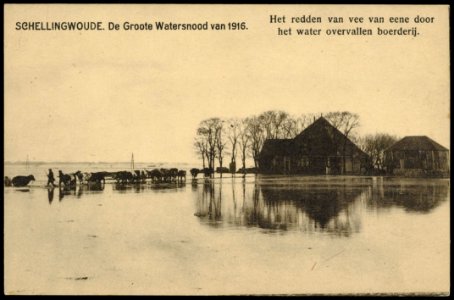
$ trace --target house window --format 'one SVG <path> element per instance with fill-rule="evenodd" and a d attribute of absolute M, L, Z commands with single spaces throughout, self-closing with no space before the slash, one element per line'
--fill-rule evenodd
<path fill-rule="evenodd" d="M 300 162 L 300 166 L 303 167 L 308 167 L 309 165 L 309 158 L 305 156 L 301 158 Z"/>

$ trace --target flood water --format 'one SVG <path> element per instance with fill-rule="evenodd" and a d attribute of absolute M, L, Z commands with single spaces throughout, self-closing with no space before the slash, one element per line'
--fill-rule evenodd
<path fill-rule="evenodd" d="M 5 294 L 218 294 L 288 294 L 389 293 L 449 293 L 450 241 L 450 179 L 415 179 L 372 177 L 321 176 L 257 176 L 216 178 L 208 181 L 200 177 L 194 181 L 188 176 L 186 183 L 127 185 L 122 187 L 108 182 L 103 189 L 89 189 L 83 186 L 67 192 L 44 188 L 46 165 L 33 170 L 37 179 L 29 188 L 4 188 L 4 242 Z M 5 167 L 5 175 L 27 174 L 16 166 Z"/>

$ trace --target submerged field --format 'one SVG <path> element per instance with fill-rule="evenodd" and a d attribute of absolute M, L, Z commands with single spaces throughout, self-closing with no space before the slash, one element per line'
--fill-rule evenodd
<path fill-rule="evenodd" d="M 262 294 L 432 292 L 448 293 L 449 289 L 450 242 L 449 179 L 399 179 L 376 177 L 317 176 L 313 177 L 253 176 L 206 180 L 200 179 L 182 184 L 134 185 L 121 186 L 106 184 L 103 190 L 89 190 L 83 186 L 67 193 L 43 188 L 44 174 L 31 188 L 4 188 L 5 294 Z"/>

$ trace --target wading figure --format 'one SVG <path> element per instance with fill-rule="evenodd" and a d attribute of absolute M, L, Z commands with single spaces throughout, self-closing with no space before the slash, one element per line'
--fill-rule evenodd
<path fill-rule="evenodd" d="M 22 187 L 27 186 L 30 182 L 31 181 L 35 181 L 35 179 L 33 175 L 28 175 L 30 176 L 17 176 L 12 179 L 12 182 L 13 186 L 18 187 Z"/>
<path fill-rule="evenodd" d="M 54 175 L 52 169 L 49 169 L 49 173 L 47 175 L 48 179 L 47 186 L 51 186 L 54 187 L 55 185 L 55 180 Z"/>

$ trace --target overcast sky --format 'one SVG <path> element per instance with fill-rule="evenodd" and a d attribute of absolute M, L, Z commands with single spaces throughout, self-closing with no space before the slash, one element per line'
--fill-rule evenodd
<path fill-rule="evenodd" d="M 39 6 L 9 5 L 5 9 L 5 161 L 30 160 L 46 161 L 128 161 L 133 151 L 136 161 L 193 162 L 197 160 L 192 144 L 198 122 L 207 117 L 243 117 L 272 109 L 285 110 L 291 114 L 314 113 L 343 110 L 359 113 L 361 120 L 360 134 L 383 132 L 398 135 L 427 135 L 449 149 L 450 120 L 448 8 L 444 7 L 377 7 L 361 12 L 364 7 L 262 6 L 136 6 L 43 5 Z M 436 16 L 434 25 L 420 25 L 421 35 L 417 37 L 284 37 L 276 35 L 277 25 L 269 24 L 269 14 L 334 16 L 377 15 L 397 15 L 412 16 L 421 13 Z M 15 23 L 19 21 L 67 21 L 153 22 L 157 20 L 179 22 L 210 22 L 247 21 L 249 30 L 244 32 L 231 31 L 173 32 L 148 31 L 136 32 L 64 32 L 14 31 Z"/>

